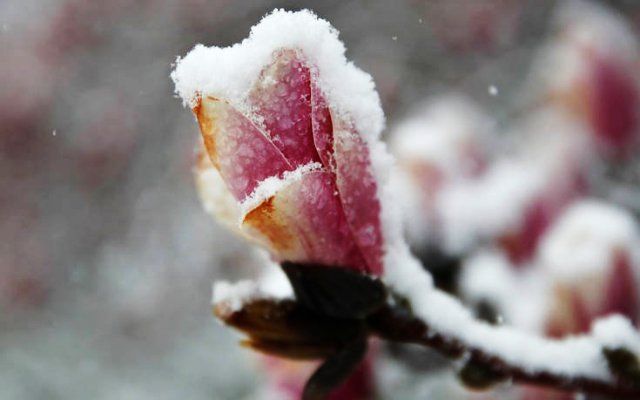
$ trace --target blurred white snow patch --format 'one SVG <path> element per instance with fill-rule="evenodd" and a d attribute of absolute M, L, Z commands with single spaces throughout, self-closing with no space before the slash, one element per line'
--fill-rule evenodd
<path fill-rule="evenodd" d="M 593 324 L 592 329 L 595 338 L 606 348 L 614 349 L 622 347 L 636 354 L 640 354 L 640 336 L 638 330 L 633 325 L 628 318 L 618 315 L 613 315 L 608 317 L 598 320 Z"/>
<path fill-rule="evenodd" d="M 460 279 L 460 287 L 464 297 L 472 302 L 478 302 L 486 300 L 497 307 L 500 314 L 508 324 L 532 332 L 540 332 L 547 308 L 548 286 L 543 276 L 532 268 L 515 269 L 510 263 L 505 254 L 497 250 L 485 250 L 473 255 L 464 263 Z"/>
<path fill-rule="evenodd" d="M 633 30 L 621 15 L 609 7 L 605 7 L 595 2 L 582 0 L 570 0 L 561 4 L 557 11 L 555 25 L 560 30 L 563 40 L 571 43 L 575 46 L 584 50 L 595 50 L 602 55 L 615 58 L 624 57 L 629 60 L 635 60 L 638 52 L 637 44 Z"/>
<path fill-rule="evenodd" d="M 638 44 L 632 29 L 622 16 L 609 8 L 592 2 L 579 0 L 561 2 L 555 13 L 554 24 L 557 33 L 539 53 L 527 83 L 528 91 L 535 97 L 544 97 L 566 91 L 571 91 L 573 85 L 580 84 L 580 80 L 588 74 L 589 62 L 595 56 L 632 63 L 638 58 Z M 554 73 L 549 73 L 549 68 L 552 64 Z"/>
<path fill-rule="evenodd" d="M 518 229 L 525 215 L 525 211 L 535 200 L 574 195 L 571 187 L 577 176 L 585 170 L 585 166 L 591 154 L 589 137 L 581 124 L 555 111 L 549 110 L 541 110 L 521 121 L 517 128 L 521 140 L 516 152 L 495 160 L 482 175 L 473 179 L 461 180 L 443 189 L 437 198 L 437 213 L 441 221 L 444 244 L 450 252 L 462 252 L 478 240 L 485 238 L 492 238 L 504 233 Z"/>
<path fill-rule="evenodd" d="M 426 207 L 421 189 L 419 186 L 413 183 L 413 178 L 405 169 L 398 169 L 395 179 L 396 183 L 396 201 L 403 206 L 399 207 L 399 211 L 402 215 L 406 237 L 409 243 L 419 245 L 428 242 L 436 236 L 437 232 L 436 228 L 432 222 L 429 214 L 425 209 Z"/>
<path fill-rule="evenodd" d="M 590 161 L 593 155 L 593 150 L 588 127 L 583 123 L 566 112 L 550 107 L 546 107 L 533 112 L 527 117 L 519 121 L 513 129 L 513 136 L 519 135 L 522 139 L 518 155 L 522 159 L 530 163 L 536 168 L 547 174 L 547 179 L 557 179 L 559 173 L 566 173 L 582 167 L 586 163 Z"/>
<path fill-rule="evenodd" d="M 606 380 L 611 378 L 602 354 L 600 345 L 587 335 L 573 337 L 560 340 L 550 340 L 524 330 L 508 326 L 493 326 L 476 320 L 466 308 L 454 298 L 439 291 L 423 291 L 419 299 L 412 295 L 412 303 L 415 312 L 437 330 L 453 337 L 459 338 L 469 345 L 500 357 L 510 364 L 517 365 L 529 371 L 547 371 L 569 377 L 582 376 Z"/>
<path fill-rule="evenodd" d="M 634 260 L 638 260 L 638 252 L 640 248 L 640 238 L 638 228 L 633 216 L 625 210 L 616 206 L 596 200 L 589 199 L 580 201 L 569 208 L 551 228 L 542 241 L 540 251 L 540 261 L 544 268 L 558 280 L 570 282 L 576 278 L 582 276 L 601 273 L 611 266 L 617 250 L 626 250 Z"/>
<path fill-rule="evenodd" d="M 463 251 L 481 238 L 494 236 L 498 234 L 517 227 L 522 218 L 524 209 L 530 204 L 533 198 L 542 188 L 544 181 L 544 176 L 537 168 L 515 159 L 502 159 L 493 164 L 486 173 L 478 179 L 460 182 L 448 188 L 438 197 L 437 207 L 442 221 L 443 237 L 446 248 L 451 252 L 458 253 Z"/>
<path fill-rule="evenodd" d="M 377 138 L 384 127 L 384 116 L 373 79 L 346 59 L 344 45 L 338 37 L 338 31 L 327 22 L 308 10 L 293 12 L 276 9 L 265 17 L 251 29 L 249 37 L 239 43 L 229 47 L 208 47 L 198 44 L 183 58 L 178 58 L 176 67 L 171 76 L 175 84 L 175 90 L 185 104 L 194 107 L 199 96 L 208 95 L 227 100 L 242 112 L 251 115 L 251 110 L 247 103 L 248 92 L 258 78 L 261 71 L 271 60 L 275 51 L 286 48 L 299 50 L 312 67 L 316 67 L 319 86 L 326 97 L 334 115 L 354 124 L 357 130 L 367 141 Z"/>
<path fill-rule="evenodd" d="M 391 135 L 391 147 L 394 154 L 401 160 L 409 162 L 415 161 L 428 164 L 437 168 L 449 179 L 469 174 L 476 166 L 471 164 L 477 157 L 484 158 L 491 144 L 491 138 L 490 133 L 494 126 L 494 121 L 487 116 L 479 107 L 466 97 L 456 94 L 448 95 L 429 101 L 410 117 L 396 128 Z"/>
<path fill-rule="evenodd" d="M 471 400 L 476 398 L 468 399 L 469 392 L 462 386 L 457 378 L 446 369 L 438 370 L 429 370 L 427 375 L 422 371 L 418 371 L 408 366 L 393 359 L 388 360 L 384 359 L 377 363 L 374 370 L 377 386 L 379 398 L 384 399 L 454 399 L 458 400 L 465 399 Z"/>
<path fill-rule="evenodd" d="M 501 304 L 515 286 L 515 278 L 512 272 L 512 267 L 505 255 L 497 251 L 482 251 L 466 260 L 460 282 L 461 288 L 466 297 L 470 297 L 478 300 L 485 299 Z"/>
<path fill-rule="evenodd" d="M 400 172 L 397 178 L 399 188 L 397 196 L 404 205 L 402 209 L 403 219 L 411 243 L 422 243 L 437 234 L 438 211 L 434 204 L 441 191 L 461 180 L 477 175 L 488 160 L 493 138 L 491 134 L 495 123 L 477 105 L 464 96 L 454 93 L 450 93 L 426 102 L 393 130 L 390 144 L 392 151 L 400 161 Z"/>

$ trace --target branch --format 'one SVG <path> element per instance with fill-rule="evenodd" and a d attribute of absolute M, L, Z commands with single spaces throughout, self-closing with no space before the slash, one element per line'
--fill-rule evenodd
<path fill-rule="evenodd" d="M 640 380 L 629 375 L 621 376 L 615 370 L 611 371 L 615 377 L 612 381 L 602 381 L 586 377 L 577 376 L 570 379 L 564 376 L 547 371 L 535 372 L 528 371 L 519 366 L 511 364 L 498 356 L 468 345 L 459 339 L 448 336 L 431 329 L 426 323 L 412 315 L 407 308 L 388 305 L 371 316 L 367 320 L 370 332 L 388 341 L 417 344 L 431 348 L 451 359 L 465 358 L 465 365 L 460 371 L 459 376 L 466 385 L 475 389 L 483 389 L 499 382 L 509 380 L 518 384 L 529 384 L 567 391 L 608 395 L 618 398 L 640 398 Z M 612 362 L 611 357 L 607 356 L 608 361 Z"/>
<path fill-rule="evenodd" d="M 239 299 L 227 302 L 223 300 L 215 305 L 214 312 L 223 322 L 246 333 L 249 337 L 243 344 L 256 350 L 285 358 L 304 359 L 325 359 L 328 366 L 320 367 L 319 373 L 330 369 L 340 371 L 328 379 L 314 379 L 313 388 L 314 393 L 326 393 L 357 364 L 357 356 L 344 358 L 343 354 L 361 354 L 352 350 L 353 343 L 360 343 L 368 337 L 376 336 L 390 342 L 418 344 L 435 350 L 452 360 L 461 360 L 464 366 L 457 372 L 463 384 L 474 389 L 484 389 L 504 381 L 542 386 L 559 390 L 608 395 L 618 398 L 640 398 L 640 367 L 637 356 L 625 348 L 602 345 L 600 350 L 610 379 L 577 374 L 569 376 L 544 368 L 528 369 L 507 360 L 496 351 L 479 348 L 454 335 L 444 333 L 417 316 L 411 309 L 410 304 L 389 294 L 387 287 L 379 280 L 340 268 L 286 263 L 283 267 L 293 287 L 297 300 L 290 299 L 280 300 L 258 295 L 248 296 L 240 307 L 229 307 Z M 340 359 L 348 359 L 350 364 L 341 366 Z M 375 309 L 370 308 L 372 303 L 378 304 Z M 362 298 L 371 300 L 363 303 Z M 530 348 L 534 352 L 540 349 Z"/>

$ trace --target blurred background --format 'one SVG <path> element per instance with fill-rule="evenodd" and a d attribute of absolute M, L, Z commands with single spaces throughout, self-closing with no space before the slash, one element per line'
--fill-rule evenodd
<path fill-rule="evenodd" d="M 639 305 L 635 287 L 613 280 L 599 297 L 584 302 L 608 304 L 574 322 L 575 310 L 549 316 L 544 307 L 563 310 L 566 304 L 547 306 L 535 299 L 549 298 L 548 286 L 562 299 L 584 293 L 578 289 L 547 283 L 581 239 L 606 226 L 605 233 L 593 239 L 600 265 L 583 267 L 601 273 L 588 282 L 609 282 L 609 264 L 632 284 L 639 269 L 633 252 L 640 209 L 640 170 L 637 158 L 640 3 L 632 0 L 590 2 L 539 0 L 270 1 L 182 0 L 0 0 L 0 181 L 4 189 L 0 196 L 0 399 L 255 399 L 266 385 L 261 362 L 236 345 L 238 337 L 215 322 L 210 309 L 211 283 L 218 278 L 235 279 L 254 275 L 262 262 L 246 246 L 205 214 L 194 189 L 192 170 L 198 133 L 192 114 L 175 97 L 169 76 L 174 60 L 197 44 L 225 46 L 242 40 L 261 17 L 274 8 L 311 9 L 339 29 L 350 59 L 374 77 L 387 118 L 386 136 L 404 172 L 410 223 L 407 231 L 415 250 L 436 273 L 440 285 L 465 299 L 488 319 L 502 320 L 554 336 L 578 332 L 594 317 L 612 310 L 636 318 Z M 408 358 L 405 349 L 383 350 L 375 366 L 378 398 L 470 398 L 448 373 Z M 514 394 L 505 389 L 496 398 L 555 398 L 550 394 Z M 523 293 L 532 293 L 520 306 L 504 305 Z M 579 260 L 566 269 L 574 281 Z M 437 376 L 435 385 L 424 377 Z"/>

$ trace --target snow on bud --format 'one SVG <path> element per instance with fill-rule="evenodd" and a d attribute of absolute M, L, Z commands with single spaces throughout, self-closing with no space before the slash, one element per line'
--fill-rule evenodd
<path fill-rule="evenodd" d="M 216 214 L 238 219 L 240 232 L 269 249 L 275 260 L 340 266 L 376 275 L 382 274 L 383 243 L 377 181 L 373 175 L 368 139 L 376 138 L 383 124 L 379 101 L 370 78 L 344 58 L 344 47 L 331 26 L 308 11 L 294 12 L 274 11 L 253 28 L 250 37 L 237 45 L 226 48 L 196 46 L 177 66 L 172 75 L 177 91 L 192 108 L 198 122 L 210 164 L 201 160 L 197 167 L 198 186 L 205 201 Z M 227 204 L 224 210 L 211 206 L 217 200 L 208 198 L 212 193 Z M 212 189 L 207 185 L 216 185 L 213 169 L 217 172 L 226 188 Z M 227 200 L 233 197 L 236 207 Z"/>
<path fill-rule="evenodd" d="M 637 252 L 640 244 L 638 227 L 633 217 L 622 209 L 592 200 L 585 200 L 571 206 L 546 235 L 541 246 L 540 260 L 542 267 L 547 270 L 552 281 L 553 291 L 547 325 L 548 335 L 557 336 L 586 332 L 596 318 L 611 314 L 622 314 L 636 324 L 640 315 L 638 292 L 640 265 Z"/>

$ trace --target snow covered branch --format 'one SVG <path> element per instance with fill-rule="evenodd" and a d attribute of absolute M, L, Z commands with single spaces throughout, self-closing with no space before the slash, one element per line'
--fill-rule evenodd
<path fill-rule="evenodd" d="M 561 340 L 547 339 L 525 334 L 503 326 L 493 326 L 474 320 L 468 330 L 480 327 L 501 340 L 490 343 L 471 342 L 462 335 L 444 331 L 416 315 L 408 300 L 388 291 L 380 281 L 340 268 L 286 263 L 284 267 L 298 298 L 277 298 L 260 291 L 257 286 L 247 290 L 246 282 L 235 287 L 225 284 L 223 293 L 217 290 L 214 313 L 226 324 L 242 331 L 250 337 L 242 343 L 256 350 L 281 357 L 297 359 L 324 359 L 340 364 L 334 356 L 344 357 L 344 351 L 349 350 L 354 343 L 362 343 L 362 339 L 373 336 L 392 342 L 417 344 L 431 348 L 457 362 L 459 379 L 467 386 L 474 389 L 485 389 L 502 382 L 537 385 L 562 390 L 585 393 L 611 395 L 617 398 L 637 398 L 640 394 L 640 366 L 638 362 L 639 339 L 626 319 L 616 316 L 597 321 L 590 334 Z M 331 388 L 323 385 L 335 385 L 345 379 L 356 364 L 351 356 L 346 358 L 349 367 L 342 370 L 343 376 L 325 380 L 313 378 L 314 389 L 308 389 L 308 399 L 319 393 L 326 394 Z M 525 356 L 518 359 L 524 352 L 537 356 L 535 362 Z M 523 350 L 514 354 L 512 347 L 516 345 Z M 370 309 L 362 312 L 364 304 Z"/>
<path fill-rule="evenodd" d="M 551 370 L 533 370 L 521 365 L 504 360 L 497 352 L 492 352 L 466 343 L 459 338 L 443 334 L 435 330 L 422 320 L 414 316 L 407 308 L 386 306 L 368 319 L 372 332 L 387 340 L 424 345 L 436 350 L 446 356 L 462 362 L 458 375 L 464 384 L 473 389 L 484 389 L 496 384 L 508 381 L 519 384 L 532 384 L 567 391 L 584 393 L 613 395 L 617 398 L 637 398 L 640 394 L 640 375 L 621 373 L 621 368 L 629 368 L 621 364 L 625 361 L 617 363 L 615 353 L 627 361 L 630 354 L 634 361 L 634 366 L 628 369 L 637 368 L 637 357 L 624 348 L 614 348 L 602 347 L 602 355 L 607 361 L 607 367 L 611 370 L 612 379 L 602 380 L 588 376 L 575 375 L 568 377 Z M 549 362 L 553 362 L 553 356 L 549 354 Z"/>

